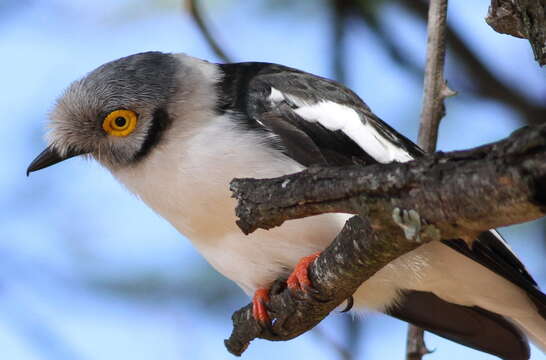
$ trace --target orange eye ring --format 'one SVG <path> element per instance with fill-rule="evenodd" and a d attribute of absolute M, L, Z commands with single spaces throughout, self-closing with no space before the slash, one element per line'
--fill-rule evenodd
<path fill-rule="evenodd" d="M 132 133 L 136 127 L 137 123 L 138 116 L 134 111 L 128 110 L 115 110 L 110 113 L 104 118 L 102 126 L 103 130 L 108 134 L 114 136 L 123 137 L 128 135 Z"/>

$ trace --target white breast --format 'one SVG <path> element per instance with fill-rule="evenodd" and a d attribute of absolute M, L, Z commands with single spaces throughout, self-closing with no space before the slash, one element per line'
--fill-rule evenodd
<path fill-rule="evenodd" d="M 345 215 L 326 215 L 288 222 L 281 227 L 267 231 L 260 230 L 246 237 L 235 224 L 235 202 L 228 187 L 229 182 L 236 177 L 269 178 L 300 171 L 303 167 L 281 153 L 270 149 L 263 143 L 264 139 L 254 134 L 237 130 L 236 125 L 226 115 L 207 120 L 199 129 L 183 130 L 184 142 L 179 136 L 171 136 L 143 162 L 135 167 L 118 171 L 114 175 L 133 192 L 187 237 L 210 263 L 222 274 L 238 283 L 245 291 L 252 292 L 258 287 L 266 286 L 280 275 L 291 270 L 300 258 L 322 249 L 332 240 L 342 227 Z"/>

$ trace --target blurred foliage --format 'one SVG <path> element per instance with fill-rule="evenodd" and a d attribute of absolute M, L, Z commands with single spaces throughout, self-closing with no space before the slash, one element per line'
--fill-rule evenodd
<path fill-rule="evenodd" d="M 190 274 L 178 274 L 166 276 L 162 273 L 151 270 L 144 272 L 136 272 L 126 276 L 106 276 L 88 275 L 85 280 L 85 284 L 92 290 L 134 301 L 150 302 L 157 306 L 166 302 L 191 302 L 193 306 L 204 306 L 205 310 L 225 317 L 226 304 L 232 304 L 234 299 L 244 302 L 246 298 L 234 283 L 227 281 L 217 273 L 212 271 L 208 266 L 194 269 Z"/>

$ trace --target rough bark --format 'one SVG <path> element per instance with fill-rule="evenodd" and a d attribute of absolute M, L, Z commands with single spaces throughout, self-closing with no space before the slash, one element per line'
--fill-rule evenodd
<path fill-rule="evenodd" d="M 231 337 L 224 342 L 230 352 L 240 355 L 253 339 L 286 340 L 293 338 L 312 328 L 354 292 L 359 285 L 388 263 L 425 242 L 442 239 L 461 238 L 470 240 L 483 230 L 533 220 L 543 216 L 546 210 L 546 125 L 519 129 L 503 141 L 469 150 L 428 155 L 411 162 L 336 168 L 311 168 L 296 174 L 265 180 L 235 179 L 230 186 L 239 202 L 237 209 L 238 224 L 246 234 L 260 228 L 266 229 L 281 225 L 284 221 L 329 212 L 340 212 L 362 215 L 351 218 L 333 242 L 310 267 L 310 278 L 317 293 L 312 296 L 301 294 L 294 296 L 280 285 L 272 295 L 269 306 L 270 314 L 275 320 L 271 329 L 263 328 L 253 319 L 250 304 L 233 314 L 234 328 Z M 415 235 L 403 231 L 392 218 L 397 209 L 414 210 L 420 215 L 420 227 Z"/>
<path fill-rule="evenodd" d="M 485 20 L 497 32 L 510 35 L 521 38 L 527 38 L 531 45 L 536 61 L 541 65 L 546 64 L 546 3 L 542 0 L 492 0 L 489 9 L 488 14 Z"/>

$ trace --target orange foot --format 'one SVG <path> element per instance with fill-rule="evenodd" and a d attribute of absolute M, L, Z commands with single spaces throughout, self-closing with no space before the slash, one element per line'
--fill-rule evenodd
<path fill-rule="evenodd" d="M 259 322 L 263 324 L 270 324 L 270 319 L 267 311 L 266 304 L 270 301 L 269 293 L 269 289 L 265 288 L 261 288 L 256 290 L 254 295 L 252 299 L 252 309 L 254 318 Z"/>
<path fill-rule="evenodd" d="M 319 256 L 321 252 L 318 252 L 311 255 L 305 257 L 300 260 L 288 278 L 286 283 L 289 290 L 292 292 L 299 290 L 308 291 L 312 291 L 314 290 L 311 282 L 308 276 L 308 268 L 311 263 Z"/>

